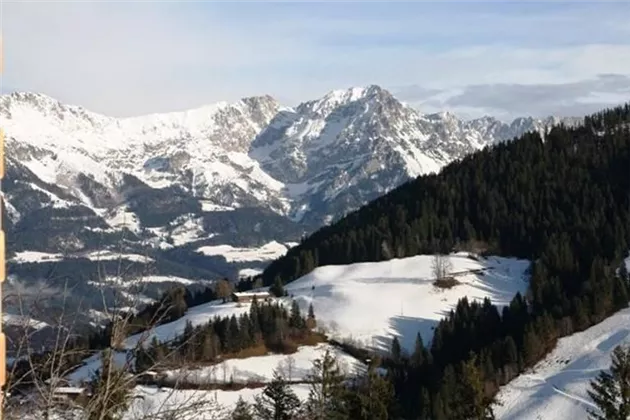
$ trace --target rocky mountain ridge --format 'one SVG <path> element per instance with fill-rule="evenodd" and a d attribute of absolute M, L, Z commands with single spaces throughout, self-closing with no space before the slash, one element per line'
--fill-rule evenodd
<path fill-rule="evenodd" d="M 140 239 L 158 238 L 152 242 L 167 248 L 174 230 L 193 224 L 197 232 L 188 239 L 240 245 L 258 245 L 274 239 L 287 241 L 334 219 L 418 175 L 438 171 L 444 164 L 499 141 L 503 141 L 531 130 L 542 130 L 560 120 L 521 118 L 507 124 L 490 117 L 465 122 L 450 113 L 424 115 L 400 102 L 384 88 L 373 86 L 332 91 L 319 99 L 307 101 L 294 108 L 283 107 L 270 96 L 251 97 L 232 103 L 224 102 L 187 111 L 128 118 L 111 118 L 34 93 L 14 93 L 0 97 L 0 115 L 6 133 L 7 177 L 3 185 L 8 226 L 29 233 L 45 219 L 49 240 L 14 242 L 15 250 L 59 251 L 59 243 L 75 252 L 89 249 L 90 238 L 125 228 Z M 258 222 L 243 231 L 242 214 L 255 215 Z M 269 230 L 272 236 L 254 235 L 248 240 L 249 233 Z M 215 220 L 233 220 L 218 226 Z M 77 228 L 77 220 L 85 224 Z"/>

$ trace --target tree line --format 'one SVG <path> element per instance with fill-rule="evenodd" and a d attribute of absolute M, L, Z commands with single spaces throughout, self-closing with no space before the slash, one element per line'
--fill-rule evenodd
<path fill-rule="evenodd" d="M 322 340 L 322 336 L 312 331 L 316 324 L 315 314 L 311 305 L 306 316 L 302 314 L 297 302 L 293 301 L 290 311 L 278 303 L 259 304 L 255 296 L 248 312 L 237 316 L 216 317 L 205 324 L 194 326 L 188 320 L 181 336 L 169 342 L 161 342 L 154 336 L 148 346 L 136 349 L 136 369 L 140 372 L 157 365 L 174 367 L 205 363 L 215 363 L 229 357 L 243 357 L 266 354 L 270 351 L 281 353 L 294 353 L 300 344 L 314 344 Z"/>

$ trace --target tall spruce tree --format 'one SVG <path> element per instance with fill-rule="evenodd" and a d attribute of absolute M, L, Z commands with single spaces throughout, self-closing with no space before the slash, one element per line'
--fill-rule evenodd
<path fill-rule="evenodd" d="M 317 325 L 313 305 L 314 304 L 310 303 L 308 309 L 308 313 L 306 322 L 306 326 L 310 329 L 314 329 Z"/>
<path fill-rule="evenodd" d="M 254 410 L 259 419 L 264 420 L 291 420 L 298 410 L 300 406 L 300 402 L 298 398 L 288 385 L 278 371 L 274 371 L 274 375 L 272 380 L 265 388 L 261 395 L 256 397 L 254 406 Z"/>
<path fill-rule="evenodd" d="M 630 347 L 624 347 L 618 346 L 613 351 L 610 372 L 602 371 L 595 380 L 591 381 L 591 389 L 587 392 L 599 410 L 589 410 L 590 417 L 594 420 L 628 420 L 630 417 Z"/>
<path fill-rule="evenodd" d="M 284 284 L 282 280 L 278 275 L 274 280 L 273 284 L 269 289 L 272 294 L 277 297 L 283 297 L 285 294 L 284 288 Z"/>
<path fill-rule="evenodd" d="M 322 357 L 314 360 L 312 372 L 308 377 L 310 384 L 310 390 L 309 397 L 306 403 L 306 414 L 310 420 L 339 420 L 348 419 L 348 411 L 345 405 L 345 400 L 344 395 L 346 391 L 345 387 L 343 383 L 344 377 L 336 359 L 330 351 L 327 349 Z"/>
<path fill-rule="evenodd" d="M 254 417 L 252 413 L 252 409 L 250 405 L 240 397 L 239 398 L 231 415 L 231 420 L 254 420 Z"/>
<path fill-rule="evenodd" d="M 398 339 L 399 338 L 395 336 L 392 341 L 391 350 L 391 356 L 394 361 L 395 362 L 399 362 L 401 361 L 402 351 L 400 343 Z"/>
<path fill-rule="evenodd" d="M 369 420 L 387 420 L 392 418 L 393 406 L 395 402 L 394 388 L 391 382 L 380 374 L 376 370 L 380 363 L 377 357 L 369 362 L 367 370 L 363 376 L 359 378 L 348 398 L 350 402 L 349 406 L 350 412 L 350 418 L 354 419 Z"/>
<path fill-rule="evenodd" d="M 462 363 L 460 375 L 459 390 L 461 401 L 460 411 L 463 415 L 462 420 L 494 420 L 494 413 L 491 405 L 495 403 L 495 399 L 490 399 L 485 397 L 484 382 L 481 369 L 477 365 L 477 357 L 473 354 L 470 359 Z"/>

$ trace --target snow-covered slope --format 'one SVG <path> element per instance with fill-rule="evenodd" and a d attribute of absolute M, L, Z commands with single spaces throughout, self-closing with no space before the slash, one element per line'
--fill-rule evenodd
<path fill-rule="evenodd" d="M 424 255 L 375 263 L 361 263 L 343 266 L 331 266 L 321 267 L 285 287 L 290 296 L 280 300 L 288 305 L 293 299 L 307 312 L 309 304 L 313 304 L 317 318 L 318 326 L 337 339 L 349 339 L 360 345 L 388 350 L 392 336 L 398 336 L 403 347 L 412 349 L 418 331 L 428 343 L 432 337 L 432 327 L 452 309 L 460 298 L 482 300 L 488 296 L 496 305 L 505 305 L 519 292 L 523 293 L 527 289 L 529 261 L 498 257 L 474 258 L 462 253 L 450 256 L 453 268 L 451 274 L 461 283 L 450 289 L 441 289 L 433 285 L 432 256 Z M 213 317 L 237 315 L 248 312 L 249 306 L 217 301 L 191 308 L 185 316 L 176 321 L 156 327 L 150 334 L 132 336 L 127 341 L 128 348 L 134 347 L 139 340 L 148 341 L 154 335 L 162 341 L 171 340 L 182 333 L 188 320 L 194 325 L 203 324 Z"/>
<path fill-rule="evenodd" d="M 392 336 L 398 336 L 403 347 L 411 349 L 418 331 L 428 343 L 432 337 L 432 327 L 451 310 L 460 298 L 481 299 L 488 297 L 497 305 L 507 304 L 516 293 L 524 291 L 528 283 L 529 261 L 496 257 L 481 258 L 462 253 L 450 255 L 452 266 L 451 274 L 461 283 L 450 289 L 440 289 L 434 286 L 431 269 L 433 255 L 425 255 L 382 262 L 322 267 L 286 286 L 289 297 L 277 299 L 288 306 L 294 299 L 305 311 L 309 303 L 313 304 L 318 325 L 339 340 L 353 340 L 355 344 L 383 349 L 390 346 Z M 169 377 L 190 381 L 209 382 L 263 383 L 269 381 L 274 369 L 286 367 L 287 356 L 279 355 L 230 360 L 213 367 L 193 367 L 185 371 L 175 370 L 166 372 Z M 131 336 L 124 343 L 129 350 L 141 342 L 148 343 L 154 336 L 163 341 L 168 341 L 182 334 L 187 322 L 197 325 L 204 324 L 216 316 L 230 316 L 248 312 L 250 304 L 223 303 L 216 301 L 192 308 L 180 319 L 157 327 L 150 332 Z M 350 374 L 364 368 L 361 363 L 325 344 L 312 347 L 301 347 L 293 356 L 292 381 L 304 381 L 314 359 L 328 348 L 337 354 L 341 363 Z M 232 406 L 240 395 L 249 400 L 262 390 L 245 389 L 240 391 L 204 391 L 196 397 L 214 399 L 226 406 Z M 93 356 L 84 366 L 69 376 L 75 384 L 90 376 L 100 365 L 99 356 Z M 147 400 L 160 399 L 166 396 L 149 387 L 137 387 L 136 392 L 146 395 Z M 169 394 L 168 400 L 174 402 L 180 396 L 194 391 L 179 391 Z M 122 366 L 126 363 L 125 352 L 116 355 L 116 363 Z"/>
<path fill-rule="evenodd" d="M 495 409 L 498 420 L 578 419 L 587 419 L 587 409 L 594 407 L 587 393 L 590 381 L 596 377 L 600 371 L 609 368 L 612 350 L 618 345 L 630 345 L 630 309 L 625 309 L 594 326 L 582 332 L 560 339 L 555 349 L 532 369 L 516 378 L 501 389 L 497 399 L 503 404 Z"/>
<path fill-rule="evenodd" d="M 318 319 L 318 326 L 323 327 L 334 337 L 341 339 L 352 339 L 359 345 L 389 351 L 391 338 L 398 335 L 402 347 L 412 351 L 416 335 L 419 331 L 426 343 L 431 341 L 433 333 L 432 328 L 464 297 L 479 300 L 489 297 L 495 305 L 505 305 L 519 292 L 524 293 L 528 284 L 528 261 L 496 257 L 474 259 L 460 252 L 451 256 L 452 268 L 451 274 L 461 283 L 450 289 L 437 288 L 433 285 L 432 256 L 424 255 L 375 263 L 361 263 L 343 266 L 327 266 L 318 268 L 309 274 L 287 285 L 286 289 L 305 311 L 312 302 Z"/>

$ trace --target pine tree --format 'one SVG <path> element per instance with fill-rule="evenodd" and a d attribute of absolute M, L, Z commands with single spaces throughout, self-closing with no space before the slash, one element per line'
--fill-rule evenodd
<path fill-rule="evenodd" d="M 301 314 L 299 306 L 297 301 L 293 300 L 292 302 L 290 315 L 289 322 L 289 327 L 297 329 L 303 329 L 304 325 L 304 321 Z"/>
<path fill-rule="evenodd" d="M 308 313 L 306 323 L 307 328 L 311 329 L 311 330 L 315 328 L 316 326 L 316 320 L 314 310 L 312 303 L 310 303 L 308 309 Z"/>
<path fill-rule="evenodd" d="M 253 417 L 251 406 L 246 402 L 240 396 L 231 415 L 231 420 L 254 420 L 254 415 Z"/>
<path fill-rule="evenodd" d="M 397 337 L 394 337 L 392 341 L 391 352 L 392 359 L 396 362 L 400 362 L 401 358 L 402 351 L 400 343 Z"/>
<path fill-rule="evenodd" d="M 421 420 L 427 420 L 431 419 L 431 401 L 430 397 L 429 392 L 426 387 L 422 387 L 421 389 L 419 401 L 420 406 L 418 418 Z"/>
<path fill-rule="evenodd" d="M 416 342 L 415 341 L 414 351 L 411 357 L 411 362 L 412 366 L 417 368 L 423 365 L 425 358 L 425 354 L 426 350 L 420 333 L 417 333 Z"/>
<path fill-rule="evenodd" d="M 390 418 L 390 414 L 394 401 L 394 389 L 392 384 L 388 379 L 381 376 L 375 369 L 380 363 L 378 359 L 371 361 L 365 375 L 361 380 L 357 389 L 355 390 L 357 402 L 351 412 L 350 418 L 354 419 L 369 420 L 386 420 Z"/>
<path fill-rule="evenodd" d="M 272 380 L 266 387 L 260 396 L 256 396 L 256 401 L 254 405 L 254 410 L 257 416 L 262 420 L 291 420 L 297 411 L 300 405 L 299 399 L 287 384 L 278 371 L 274 371 L 274 375 Z"/>
<path fill-rule="evenodd" d="M 489 420 L 494 419 L 494 414 L 492 408 L 492 404 L 496 401 L 485 398 L 484 383 L 481 370 L 477 366 L 477 357 L 473 355 L 470 359 L 462 364 L 459 391 L 462 401 L 462 406 L 458 407 L 466 414 L 466 418 L 472 420 Z"/>
<path fill-rule="evenodd" d="M 610 372 L 602 371 L 595 380 L 591 381 L 591 389 L 587 392 L 599 409 L 600 410 L 588 410 L 592 420 L 627 420 L 630 416 L 630 347 L 625 348 L 618 346 L 613 350 Z"/>
<path fill-rule="evenodd" d="M 312 373 L 308 378 L 310 385 L 310 391 L 308 400 L 306 403 L 306 410 L 309 420 L 339 420 L 348 418 L 347 410 L 345 406 L 344 399 L 345 388 L 343 383 L 344 379 L 336 359 L 330 351 L 326 350 L 323 357 L 314 360 Z"/>
<path fill-rule="evenodd" d="M 282 280 L 278 275 L 274 280 L 273 284 L 269 289 L 272 294 L 277 297 L 282 297 L 285 295 L 284 286 Z"/>
<path fill-rule="evenodd" d="M 613 296 L 614 304 L 616 309 L 621 309 L 627 307 L 629 299 L 628 292 L 628 284 L 626 279 L 620 277 L 613 280 L 614 281 L 613 288 Z M 625 267 L 625 264 L 621 265 Z"/>

